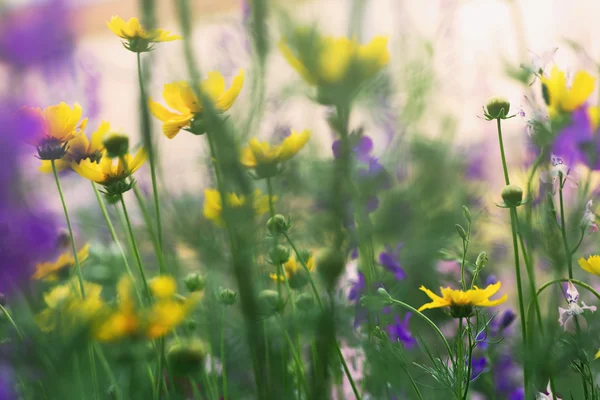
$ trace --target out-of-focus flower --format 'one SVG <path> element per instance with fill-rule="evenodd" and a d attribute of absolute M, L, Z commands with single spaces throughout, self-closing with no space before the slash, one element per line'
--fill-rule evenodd
<path fill-rule="evenodd" d="M 358 272 L 357 280 L 352 282 L 348 296 L 348 300 L 359 303 L 360 298 L 366 287 L 366 282 L 365 278 L 364 273 Z"/>
<path fill-rule="evenodd" d="M 159 103 L 149 98 L 148 102 L 150 110 L 154 116 L 163 122 L 163 133 L 170 139 L 174 138 L 182 129 L 187 130 L 197 135 L 205 133 L 205 128 L 202 123 L 202 115 L 204 107 L 201 101 L 197 98 L 193 88 L 185 81 L 164 84 L 163 97 L 168 106 L 177 112 L 170 111 Z M 244 79 L 244 71 L 240 70 L 229 88 L 225 90 L 225 82 L 223 76 L 217 71 L 208 72 L 208 77 L 198 87 L 212 102 L 217 111 L 222 112 L 226 111 L 232 106 L 243 87 Z"/>
<path fill-rule="evenodd" d="M 534 73 L 539 75 L 543 74 L 544 70 L 545 70 L 547 65 L 553 62 L 556 53 L 559 47 L 556 47 L 551 50 L 545 51 L 539 54 L 533 53 L 530 49 L 529 51 L 531 58 L 531 63 L 530 68 Z"/>
<path fill-rule="evenodd" d="M 277 173 L 279 164 L 290 159 L 300 151 L 309 140 L 311 133 L 308 129 L 298 132 L 291 130 L 291 134 L 285 138 L 281 144 L 272 147 L 268 142 L 261 142 L 256 138 L 251 139 L 246 147 L 242 150 L 241 159 L 241 164 L 246 167 L 254 169 L 260 177 L 270 177 Z"/>
<path fill-rule="evenodd" d="M 72 250 L 68 250 L 61 254 L 55 262 L 44 262 L 36 265 L 36 271 L 31 278 L 38 280 L 56 281 L 62 277 L 67 277 L 75 266 L 75 261 Z M 79 250 L 77 254 L 80 264 L 83 264 L 88 257 L 89 253 L 89 244 L 87 244 Z"/>
<path fill-rule="evenodd" d="M 126 22 L 118 16 L 113 16 L 107 24 L 108 28 L 119 37 L 128 40 L 124 45 L 130 51 L 139 53 L 152 50 L 151 44 L 155 43 L 172 41 L 182 39 L 182 37 L 162 29 L 158 29 L 146 30 L 141 24 L 138 18 L 132 17 Z"/>
<path fill-rule="evenodd" d="M 345 86 L 356 88 L 364 81 L 374 76 L 389 62 L 390 56 L 387 46 L 388 38 L 383 36 L 378 36 L 372 39 L 370 43 L 363 45 L 354 40 L 343 37 L 338 38 L 323 36 L 313 29 L 303 27 L 297 29 L 293 34 L 280 42 L 279 47 L 286 60 L 307 83 L 324 88 L 336 87 L 341 88 Z"/>
<path fill-rule="evenodd" d="M 549 382 L 546 389 L 544 393 L 540 392 L 539 391 L 536 395 L 536 400 L 552 400 L 556 398 L 556 400 L 563 400 L 551 392 L 551 385 Z"/>
<path fill-rule="evenodd" d="M 394 342 L 401 342 L 408 349 L 412 348 L 417 343 L 415 339 L 409 329 L 409 322 L 413 313 L 407 312 L 402 320 L 398 315 L 394 315 L 394 323 L 388 325 L 386 329 L 388 333 L 390 340 Z"/>
<path fill-rule="evenodd" d="M 482 356 L 483 357 L 473 357 L 471 361 L 471 380 L 475 379 L 481 374 L 485 371 L 488 366 L 488 361 L 486 357 Z"/>
<path fill-rule="evenodd" d="M 596 275 L 600 276 L 600 256 L 598 255 L 591 255 L 593 256 L 589 256 L 587 260 L 583 257 L 578 260 L 579 265 L 586 271 L 595 275 Z"/>
<path fill-rule="evenodd" d="M 83 284 L 85 296 L 82 295 L 78 281 L 74 279 L 62 285 L 57 286 L 43 296 L 47 307 L 35 316 L 36 322 L 42 331 L 49 332 L 58 329 L 65 330 L 70 330 L 76 327 L 81 327 L 88 326 L 99 314 L 103 306 L 103 302 L 101 296 L 102 286 L 85 281 Z"/>
<path fill-rule="evenodd" d="M 92 162 L 99 162 L 101 158 L 104 149 L 103 138 L 110 128 L 110 123 L 103 121 L 95 132 L 91 135 L 90 139 L 83 133 L 68 142 L 68 148 L 63 158 L 55 161 L 55 165 L 58 171 L 68 168 L 74 163 L 78 164 L 83 160 L 89 159 Z M 48 173 L 52 172 L 51 162 L 48 160 L 42 160 L 42 164 L 39 169 L 41 172 Z"/>
<path fill-rule="evenodd" d="M 582 306 L 579 305 L 579 293 L 575 286 L 569 281 L 566 292 L 566 296 L 568 304 L 568 308 L 566 309 L 559 307 L 559 316 L 558 323 L 563 327 L 565 332 L 575 333 L 577 325 L 582 330 L 587 329 L 587 323 L 585 318 L 579 316 L 587 309 L 592 312 L 596 312 L 596 306 L 588 306 L 583 302 L 581 302 Z"/>
<path fill-rule="evenodd" d="M 398 243 L 393 249 L 387 245 L 385 247 L 385 251 L 379 254 L 379 263 L 383 266 L 390 272 L 394 275 L 397 280 L 402 280 L 406 278 L 406 274 L 398 260 L 400 251 L 404 245 L 402 243 Z"/>
<path fill-rule="evenodd" d="M 541 80 L 544 86 L 544 93 L 548 104 L 549 116 L 554 117 L 563 112 L 572 112 L 582 106 L 594 90 L 595 80 L 592 76 L 585 71 L 581 71 L 577 72 L 570 86 L 567 83 L 565 73 L 554 66 L 549 77 L 542 76 Z"/>
<path fill-rule="evenodd" d="M 525 393 L 524 388 L 517 388 L 509 394 L 508 400 L 525 400 Z"/>
<path fill-rule="evenodd" d="M 117 308 L 110 311 L 107 317 L 101 321 L 95 326 L 94 333 L 95 338 L 100 341 L 113 341 L 129 337 L 135 337 L 144 336 L 149 339 L 154 339 L 164 336 L 177 326 L 182 323 L 198 301 L 200 297 L 195 293 L 184 299 L 176 298 L 176 283 L 172 277 L 161 276 L 151 281 L 150 288 L 155 301 L 149 307 L 140 307 L 136 305 L 132 296 L 133 284 L 128 277 L 121 278 L 117 286 L 117 290 L 119 302 Z"/>
<path fill-rule="evenodd" d="M 556 191 L 556 186 L 561 184 L 559 177 L 562 177 L 563 181 L 569 182 L 569 186 L 573 188 L 578 187 L 578 182 L 575 171 L 573 171 L 564 163 L 563 159 L 553 154 L 551 157 L 551 162 L 552 166 L 549 171 L 543 171 L 540 175 L 540 180 L 544 183 L 551 183 Z"/>
<path fill-rule="evenodd" d="M 283 270 L 285 277 L 289 280 L 301 271 L 305 271 L 302 265 L 295 257 L 290 257 L 287 262 L 283 263 Z M 312 272 L 315 266 L 314 256 L 311 254 L 306 262 L 306 265 L 309 271 Z M 284 282 L 285 278 L 279 274 L 271 273 L 270 277 L 273 281 L 277 281 Z"/>
<path fill-rule="evenodd" d="M 589 200 L 586 204 L 586 208 L 583 216 L 581 225 L 582 229 L 586 229 L 590 233 L 595 233 L 600 229 L 596 223 L 596 215 L 592 209 L 593 201 Z"/>
<path fill-rule="evenodd" d="M 599 123 L 597 112 L 592 112 L 595 108 L 586 108 L 582 107 L 571 113 L 571 123 L 561 130 L 554 140 L 552 151 L 556 154 L 560 154 L 565 163 L 569 165 L 574 165 L 577 163 L 583 163 L 595 170 L 600 169 L 600 159 L 596 154 L 600 148 L 600 140 L 594 133 L 597 129 Z"/>
<path fill-rule="evenodd" d="M 204 216 L 218 225 L 221 226 L 225 223 L 222 218 L 223 208 L 222 199 L 220 193 L 217 189 L 205 189 L 204 194 Z M 269 209 L 269 195 L 262 195 L 260 190 L 256 189 L 253 196 L 253 207 L 256 214 L 259 215 L 266 213 Z M 239 208 L 245 205 L 247 199 L 243 196 L 239 196 L 234 193 L 229 193 L 227 199 L 229 207 L 234 208 Z M 271 201 L 276 201 L 278 196 L 273 196 Z"/>
<path fill-rule="evenodd" d="M 488 299 L 501 289 L 501 283 L 498 282 L 483 289 L 476 288 L 467 290 L 468 291 L 456 290 L 448 287 L 444 288 L 440 288 L 443 297 L 438 296 L 428 289 L 423 286 L 419 287 L 421 291 L 425 292 L 432 301 L 421 306 L 418 311 L 429 309 L 445 307 L 450 307 L 450 311 L 453 316 L 458 318 L 463 317 L 467 317 L 471 315 L 473 307 L 492 307 L 503 303 L 508 299 L 506 294 L 500 298 L 495 300 Z"/>

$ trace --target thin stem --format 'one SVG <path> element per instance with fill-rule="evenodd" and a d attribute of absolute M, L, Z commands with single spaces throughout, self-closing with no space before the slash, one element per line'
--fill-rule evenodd
<path fill-rule="evenodd" d="M 85 292 L 83 275 L 81 270 L 81 266 L 79 260 L 75 243 L 74 236 L 70 219 L 66 204 L 63 193 L 55 163 L 55 160 L 51 160 L 51 164 L 55 181 L 59 194 L 66 220 L 70 237 L 71 246 L 75 263 L 81 293 L 83 298 L 85 298 Z"/>
<path fill-rule="evenodd" d="M 271 217 L 274 217 L 275 213 L 273 202 L 273 191 L 271 179 L 269 176 L 267 179 L 266 177 L 269 198 L 268 198 L 270 214 Z"/>
<path fill-rule="evenodd" d="M 563 176 L 561 172 L 559 172 L 559 194 L 560 210 L 561 228 L 561 232 L 564 246 L 565 250 L 565 257 L 567 258 L 568 272 L 569 279 L 573 279 L 572 256 L 571 251 L 568 244 L 568 240 L 566 230 L 566 225 L 564 209 L 563 194 L 563 188 L 564 184 L 563 180 Z"/>
<path fill-rule="evenodd" d="M 95 399 L 99 400 L 100 392 L 98 381 L 96 365 L 93 346 L 93 342 L 88 342 L 88 354 L 90 365 L 90 372 L 92 377 L 92 381 L 94 396 Z"/>
<path fill-rule="evenodd" d="M 472 359 L 473 349 L 472 336 L 470 322 L 467 318 L 465 323 L 467 323 L 466 328 L 469 345 L 469 352 L 467 366 L 467 378 L 466 385 L 464 393 L 463 400 L 467 400 L 468 393 L 471 380 L 472 370 Z"/>
<path fill-rule="evenodd" d="M 459 321 L 457 337 L 457 354 L 456 363 L 458 371 L 458 393 L 462 395 L 463 374 L 464 370 L 463 345 L 463 338 L 462 340 L 463 332 L 463 318 L 459 318 Z"/>
<path fill-rule="evenodd" d="M 498 137 L 501 154 L 502 163 L 505 181 L 505 185 L 510 185 L 510 181 L 508 171 L 505 155 L 501 127 L 501 119 L 497 118 L 497 125 Z"/>
<path fill-rule="evenodd" d="M 150 130 L 150 125 L 147 106 L 141 64 L 141 58 L 140 53 L 137 53 L 137 66 L 141 101 L 143 124 L 143 129 L 146 140 L 145 146 L 146 145 L 149 157 L 154 203 L 157 229 L 157 241 L 158 249 L 162 255 L 163 248 L 162 229 L 160 209 L 156 173 L 156 158 L 154 152 Z M 166 266 L 164 262 L 159 262 L 159 268 L 160 274 L 164 274 Z"/>
<path fill-rule="evenodd" d="M 584 229 L 581 230 L 581 235 L 579 240 L 575 247 L 570 251 L 571 256 L 575 254 L 575 253 L 579 248 L 585 236 L 585 234 L 586 230 Z"/>
<path fill-rule="evenodd" d="M 94 343 L 94 349 L 100 361 L 100 363 L 103 367 L 108 376 L 110 381 L 112 385 L 116 391 L 116 399 L 122 399 L 123 395 L 120 387 L 119 386 L 115 376 L 110 366 L 99 345 Z"/>
<path fill-rule="evenodd" d="M 132 248 L 143 283 L 148 302 L 149 304 L 151 301 L 151 295 L 145 273 L 142 262 L 140 253 L 138 248 L 133 229 L 124 199 L 122 195 L 120 195 L 120 200 L 124 214 L 127 227 L 128 231 L 131 241 Z"/>
<path fill-rule="evenodd" d="M 277 315 L 279 321 L 283 332 L 287 342 L 288 342 L 288 346 L 292 354 L 294 361 L 299 372 L 300 383 L 301 383 L 307 393 L 309 393 L 309 389 L 307 384 L 303 366 L 302 361 L 299 356 L 295 349 L 293 341 L 285 328 L 282 320 L 280 316 L 281 315 Z"/>
<path fill-rule="evenodd" d="M 402 369 L 403 369 L 410 381 L 411 385 L 413 388 L 419 400 L 424 400 L 424 399 L 414 379 L 410 373 L 409 374 L 408 368 L 403 367 Z"/>
<path fill-rule="evenodd" d="M 466 291 L 465 270 L 465 265 L 468 248 L 470 240 L 471 230 L 471 225 L 469 222 L 467 236 L 463 240 L 463 252 L 461 264 L 461 283 L 463 291 Z M 473 285 L 474 280 L 473 278 L 472 285 Z"/>
<path fill-rule="evenodd" d="M 0 305 L 0 311 L 2 311 L 8 320 L 15 330 L 21 341 L 25 340 L 22 334 L 17 326 L 15 322 L 9 313 L 4 306 Z"/>
<path fill-rule="evenodd" d="M 226 307 L 224 306 L 222 311 L 221 326 L 220 345 L 221 349 L 221 353 L 220 358 L 221 356 L 222 372 L 222 383 L 223 399 L 228 400 L 227 383 L 226 365 L 225 354 L 224 328 L 225 324 L 224 324 L 226 313 Z"/>
<path fill-rule="evenodd" d="M 158 362 L 156 376 L 156 386 L 157 386 L 155 394 L 155 400 L 159 400 L 161 398 L 164 381 L 163 377 L 163 373 L 165 362 L 165 341 L 164 337 L 159 338 L 158 353 Z M 169 392 L 166 385 L 164 385 L 165 391 Z"/>

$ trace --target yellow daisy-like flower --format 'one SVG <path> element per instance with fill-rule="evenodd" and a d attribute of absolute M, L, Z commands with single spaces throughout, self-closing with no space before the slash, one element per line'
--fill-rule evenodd
<path fill-rule="evenodd" d="M 577 261 L 581 267 L 581 268 L 590 273 L 600 276 L 600 256 L 598 255 L 593 255 L 587 258 L 587 261 L 585 258 L 581 258 Z"/>
<path fill-rule="evenodd" d="M 113 16 L 107 25 L 110 30 L 118 36 L 129 41 L 125 45 L 126 48 L 134 52 L 143 52 L 151 50 L 150 44 L 155 43 L 172 41 L 181 39 L 183 37 L 161 29 L 146 30 L 141 24 L 138 18 L 132 17 L 128 21 L 124 21 L 120 16 Z"/>
<path fill-rule="evenodd" d="M 96 284 L 84 281 L 85 298 L 82 297 L 79 284 L 77 280 L 72 280 L 64 284 L 55 287 L 49 292 L 44 295 L 44 301 L 47 307 L 34 317 L 36 322 L 42 331 L 47 332 L 53 331 L 59 327 L 67 332 L 78 326 L 84 326 L 90 323 L 99 316 L 104 305 L 101 296 L 102 287 Z"/>
<path fill-rule="evenodd" d="M 308 84 L 319 86 L 329 86 L 339 84 L 358 85 L 363 81 L 372 77 L 388 64 L 390 57 L 387 46 L 388 38 L 383 36 L 374 37 L 368 44 L 360 44 L 355 40 L 342 37 L 337 38 L 326 36 L 322 36 L 314 30 L 300 27 L 288 40 L 283 40 L 279 46 L 282 53 L 288 62 Z"/>
<path fill-rule="evenodd" d="M 103 139 L 110 129 L 110 124 L 104 120 L 95 132 L 93 132 L 89 140 L 87 136 L 83 133 L 69 141 L 67 151 L 63 158 L 55 161 L 55 167 L 59 170 L 70 168 L 73 163 L 79 163 L 83 160 L 88 159 L 92 162 L 98 162 L 101 158 L 104 150 Z M 42 160 L 42 164 L 39 169 L 41 172 L 48 173 L 52 172 L 51 162 L 48 160 Z"/>
<path fill-rule="evenodd" d="M 289 280 L 293 279 L 298 273 L 300 271 L 304 271 L 304 268 L 300 262 L 294 257 L 290 257 L 288 261 L 283 264 L 283 270 L 286 278 Z M 314 257 L 312 253 L 306 262 L 309 272 L 313 272 L 315 266 Z M 268 276 L 274 281 L 284 282 L 285 280 L 283 276 L 279 274 L 272 273 Z"/>
<path fill-rule="evenodd" d="M 70 250 L 62 253 L 55 262 L 46 262 L 37 264 L 35 273 L 32 275 L 32 279 L 38 280 L 55 281 L 65 274 L 68 274 L 75 266 L 75 260 L 72 251 Z M 89 244 L 87 244 L 77 252 L 78 259 L 81 265 L 88 258 L 89 252 Z"/>
<path fill-rule="evenodd" d="M 113 183 L 123 181 L 140 168 L 146 159 L 147 154 L 143 148 L 140 148 L 134 157 L 130 154 L 126 154 L 123 158 L 119 158 L 116 163 L 110 158 L 105 156 L 98 162 L 94 162 L 89 159 L 82 160 L 78 164 L 74 163 L 70 166 L 81 176 L 106 187 Z"/>
<path fill-rule="evenodd" d="M 222 200 L 220 193 L 217 189 L 205 189 L 204 194 L 204 216 L 219 226 L 223 226 L 224 222 L 222 218 L 223 207 Z M 262 195 L 260 190 L 256 188 L 253 198 L 253 207 L 257 216 L 266 213 L 269 209 L 269 195 Z M 229 207 L 234 208 L 242 207 L 246 202 L 246 198 L 243 196 L 239 196 L 234 193 L 229 193 L 227 199 Z M 276 201 L 278 196 L 273 196 L 272 201 Z"/>
<path fill-rule="evenodd" d="M 172 112 L 159 103 L 154 101 L 150 98 L 148 102 L 150 110 L 154 116 L 163 122 L 163 133 L 170 139 L 174 138 L 181 129 L 190 129 L 193 120 L 201 117 L 203 110 L 203 106 L 200 101 L 196 96 L 193 89 L 188 82 L 183 81 L 164 84 L 163 97 L 167 105 L 177 112 Z M 244 80 L 244 73 L 241 69 L 228 89 L 225 88 L 225 81 L 222 75 L 216 71 L 209 72 L 207 79 L 203 80 L 199 87 L 200 91 L 206 94 L 213 103 L 215 108 L 221 112 L 227 111 L 233 105 L 243 86 Z M 199 135 L 205 132 L 192 132 Z"/>
<path fill-rule="evenodd" d="M 310 130 L 304 130 L 298 133 L 293 129 L 290 134 L 281 144 L 272 147 L 268 142 L 261 142 L 256 138 L 251 139 L 248 144 L 242 151 L 241 158 L 241 162 L 245 167 L 257 169 L 260 175 L 264 177 L 270 176 L 276 173 L 277 164 L 289 160 L 302 149 L 309 139 L 311 134 Z"/>
<path fill-rule="evenodd" d="M 451 307 L 451 313 L 456 317 L 467 317 L 471 315 L 472 311 L 472 307 L 492 307 L 503 303 L 508 299 L 506 294 L 500 298 L 495 300 L 490 300 L 490 297 L 497 293 L 501 287 L 501 283 L 499 282 L 489 285 L 484 289 L 480 289 L 476 287 L 467 291 L 457 290 L 448 287 L 440 289 L 442 298 L 423 286 L 419 287 L 421 291 L 425 292 L 432 302 L 425 304 L 418 309 L 419 312 L 428 309 L 447 307 Z"/>
<path fill-rule="evenodd" d="M 585 71 L 581 71 L 577 72 L 570 87 L 567 84 L 566 76 L 564 72 L 559 70 L 557 67 L 553 67 L 549 77 L 541 77 L 549 102 L 548 110 L 551 117 L 557 116 L 560 112 L 571 112 L 582 106 L 594 90 L 595 84 L 595 79 Z"/>

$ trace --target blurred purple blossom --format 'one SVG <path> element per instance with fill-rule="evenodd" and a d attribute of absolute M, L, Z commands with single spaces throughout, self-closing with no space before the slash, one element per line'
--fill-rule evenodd
<path fill-rule="evenodd" d="M 487 365 L 488 367 L 488 362 L 486 357 L 482 356 L 483 357 L 473 357 L 471 361 L 471 380 L 475 379 L 486 370 Z"/>
<path fill-rule="evenodd" d="M 399 262 L 399 254 L 404 244 L 400 243 L 393 248 L 388 245 L 385 246 L 385 251 L 380 253 L 378 259 L 380 264 L 390 272 L 394 275 L 397 280 L 402 280 L 406 278 L 406 274 Z"/>
<path fill-rule="evenodd" d="M 390 340 L 394 342 L 402 342 L 406 349 L 411 349 L 417 343 L 415 339 L 409 329 L 409 322 L 413 313 L 407 312 L 402 320 L 398 315 L 394 315 L 394 322 L 386 327 Z"/>
<path fill-rule="evenodd" d="M 555 139 L 552 149 L 553 154 L 559 154 L 567 165 L 574 165 L 580 162 L 587 164 L 591 168 L 595 170 L 600 169 L 600 160 L 597 156 L 600 145 L 598 138 L 594 136 L 591 122 L 589 116 L 585 107 L 581 107 L 571 114 L 571 123 L 560 132 Z M 589 157 L 594 154 L 594 158 Z"/>

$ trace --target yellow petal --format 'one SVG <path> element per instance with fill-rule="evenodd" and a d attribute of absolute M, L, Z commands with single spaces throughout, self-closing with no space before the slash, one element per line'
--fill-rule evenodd
<path fill-rule="evenodd" d="M 186 81 L 179 81 L 170 83 L 164 85 L 163 93 L 163 97 L 168 106 L 173 109 L 184 115 L 187 115 L 198 110 L 199 103 L 194 94 L 192 89 Z"/>
<path fill-rule="evenodd" d="M 100 151 L 104 150 L 103 139 L 106 134 L 110 129 L 110 123 L 106 121 L 102 121 L 100 125 L 96 131 L 91 135 L 90 145 L 90 149 L 89 149 L 91 153 Z"/>
<path fill-rule="evenodd" d="M 201 85 L 201 89 L 215 104 L 225 89 L 225 82 L 223 76 L 217 71 L 212 71 L 208 73 L 208 77 L 204 80 Z"/>
<path fill-rule="evenodd" d="M 582 106 L 595 89 L 595 78 L 593 77 L 585 71 L 578 71 L 575 76 L 571 87 L 568 91 L 568 94 L 562 104 L 563 110 L 570 112 Z"/>
<path fill-rule="evenodd" d="M 91 160 L 87 159 L 82 161 L 79 163 L 72 163 L 71 168 L 81 176 L 97 183 L 101 183 L 105 180 L 105 176 L 100 169 L 99 165 L 90 161 Z"/>
<path fill-rule="evenodd" d="M 172 277 L 168 276 L 160 276 L 153 278 L 150 282 L 150 288 L 154 296 L 160 299 L 173 297 L 176 292 L 177 286 L 175 281 Z"/>
<path fill-rule="evenodd" d="M 216 102 L 215 105 L 216 108 L 222 111 L 226 111 L 231 107 L 241 91 L 243 87 L 244 81 L 244 70 L 240 69 L 237 76 L 233 80 L 231 86 L 225 92 L 221 93 Z"/>
<path fill-rule="evenodd" d="M 346 38 L 326 38 L 325 43 L 325 47 L 319 56 L 319 65 L 321 78 L 328 83 L 335 83 L 341 81 L 345 76 L 356 51 L 356 43 Z"/>
<path fill-rule="evenodd" d="M 241 156 L 241 160 L 240 161 L 242 165 L 248 168 L 254 168 L 257 166 L 257 162 L 253 152 L 249 146 L 242 148 Z"/>
<path fill-rule="evenodd" d="M 118 16 L 113 16 L 109 22 L 107 22 L 107 25 L 110 30 L 118 36 L 122 38 L 127 38 L 127 36 L 125 36 L 125 25 L 126 25 L 124 20 Z"/>
<path fill-rule="evenodd" d="M 174 113 L 170 111 L 163 106 L 159 103 L 152 100 L 152 98 L 149 98 L 148 103 L 149 108 L 152 114 L 158 119 L 164 122 L 172 119 L 181 117 L 181 114 Z"/>
<path fill-rule="evenodd" d="M 184 128 L 189 126 L 191 119 L 192 121 L 193 115 L 191 114 L 185 115 L 176 117 L 166 121 L 163 125 L 162 129 L 164 134 L 167 138 L 172 139 Z"/>
<path fill-rule="evenodd" d="M 317 80 L 294 54 L 292 51 L 284 41 L 279 42 L 279 48 L 282 54 L 286 60 L 295 71 L 308 83 L 312 85 L 317 85 Z"/>
<path fill-rule="evenodd" d="M 41 160 L 41 164 L 38 170 L 43 173 L 51 173 L 53 172 L 50 160 Z M 60 171 L 68 168 L 72 165 L 71 164 L 70 162 L 64 159 L 57 159 L 59 160 L 55 160 L 55 166 L 58 171 Z"/>
<path fill-rule="evenodd" d="M 285 161 L 291 158 L 306 144 L 310 137 L 311 133 L 309 130 L 304 130 L 299 133 L 293 130 L 292 130 L 290 135 L 284 140 L 282 144 L 281 149 L 279 156 L 279 161 Z"/>

